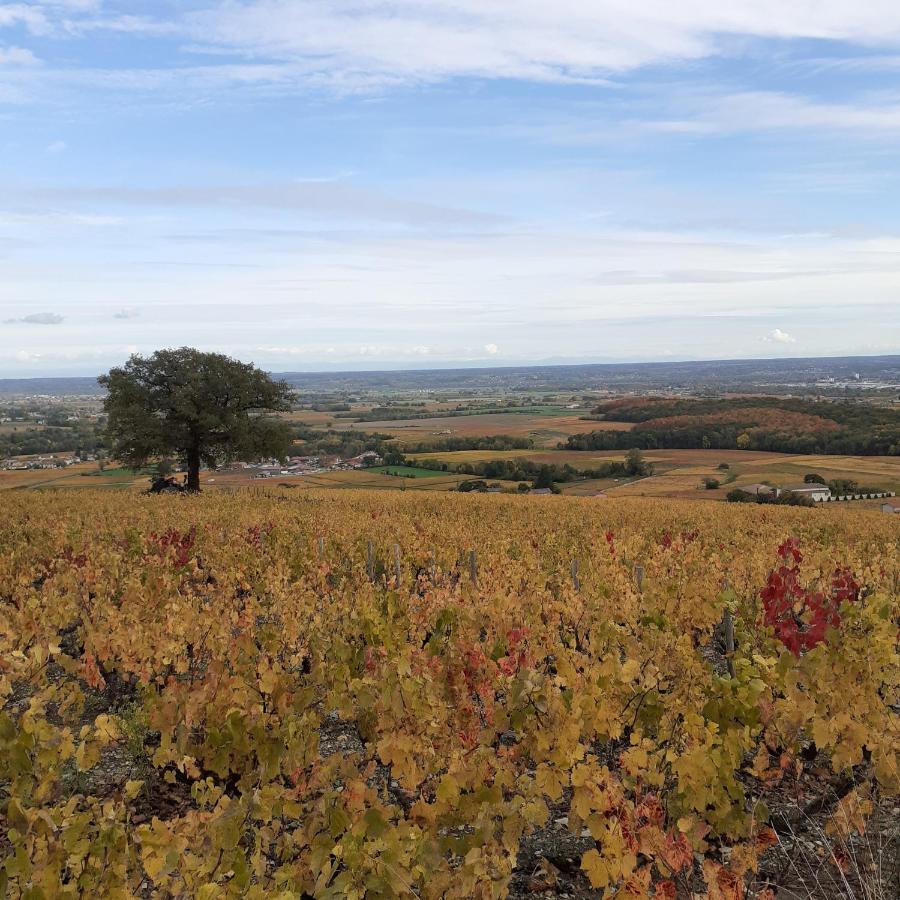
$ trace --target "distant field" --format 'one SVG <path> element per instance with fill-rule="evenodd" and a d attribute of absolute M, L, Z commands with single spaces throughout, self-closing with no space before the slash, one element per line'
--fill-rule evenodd
<path fill-rule="evenodd" d="M 18 432 L 35 431 L 44 431 L 48 426 L 39 424 L 26 422 L 9 422 L 7 423 L 0 423 L 0 435 L 6 434 L 10 434 Z"/>
<path fill-rule="evenodd" d="M 339 429 L 356 429 L 386 433 L 395 437 L 402 443 L 435 442 L 450 437 L 469 437 L 489 435 L 505 435 L 530 438 L 540 447 L 552 447 L 572 434 L 601 430 L 627 431 L 634 427 L 629 423 L 608 422 L 602 423 L 581 420 L 577 415 L 551 415 L 534 413 L 510 412 L 408 420 L 390 420 L 363 422 L 339 422 L 335 427 Z"/>
<path fill-rule="evenodd" d="M 93 488 L 128 487 L 138 483 L 142 486 L 147 486 L 148 481 L 146 473 L 137 475 L 126 469 L 108 469 L 103 473 L 99 473 L 96 462 L 87 462 L 74 465 L 64 469 L 13 471 L 0 471 L 0 490 L 19 488 Z"/>
<path fill-rule="evenodd" d="M 867 486 L 900 492 L 900 457 L 803 456 L 757 451 L 715 450 L 658 450 L 644 452 L 644 459 L 654 465 L 655 473 L 652 477 L 635 481 L 628 479 L 568 483 L 560 485 L 565 493 L 582 495 L 604 490 L 622 496 L 661 496 L 723 499 L 727 491 L 743 484 L 764 481 L 779 486 L 802 482 L 805 474 L 815 472 L 827 479 L 848 478 Z M 561 465 L 567 463 L 579 469 L 589 469 L 611 461 L 623 461 L 623 451 L 580 451 L 514 450 L 510 451 L 465 451 L 416 454 L 417 459 L 436 459 L 455 465 L 503 459 L 524 459 Z M 704 477 L 714 477 L 723 484 L 718 490 L 708 491 L 702 485 Z M 730 469 L 723 471 L 717 469 L 720 463 L 727 463 Z"/>
<path fill-rule="evenodd" d="M 330 427 L 335 420 L 335 413 L 331 412 L 323 412 L 311 410 L 297 410 L 287 414 L 283 417 L 292 423 L 302 423 L 314 427 Z"/>
<path fill-rule="evenodd" d="M 853 479 L 863 486 L 900 492 L 900 457 L 859 457 L 803 456 L 776 453 L 706 450 L 671 450 L 644 454 L 648 460 L 656 459 L 657 472 L 652 477 L 610 489 L 617 496 L 705 497 L 709 499 L 723 499 L 727 492 L 744 484 L 762 482 L 782 487 L 803 482 L 806 473 L 814 472 L 827 479 Z M 705 476 L 719 479 L 722 487 L 713 491 L 706 490 L 702 483 Z M 729 462 L 729 471 L 719 471 L 718 464 Z"/>
<path fill-rule="evenodd" d="M 377 488 L 395 490 L 413 490 L 440 491 L 452 490 L 468 477 L 444 473 L 433 473 L 433 477 L 411 478 L 401 478 L 367 470 L 359 470 L 348 472 L 331 472 L 274 482 L 280 485 L 285 484 L 300 488 L 321 488 L 368 489 Z"/>
<path fill-rule="evenodd" d="M 780 487 L 803 481 L 804 475 L 812 471 L 827 479 L 850 478 L 865 486 L 900 493 L 900 457 L 803 456 L 755 451 L 691 450 L 645 451 L 644 458 L 655 466 L 654 475 L 648 478 L 598 479 L 563 483 L 559 486 L 566 495 L 591 496 L 601 491 L 617 496 L 641 496 L 723 500 L 729 490 L 747 483 L 766 482 Z M 451 490 L 472 476 L 413 467 L 381 466 L 367 469 L 258 480 L 252 478 L 252 471 L 222 472 L 203 472 L 200 479 L 205 488 L 230 490 L 240 487 L 286 484 L 293 487 L 374 488 L 393 490 Z M 100 474 L 96 463 L 83 463 L 66 469 L 15 471 L 0 471 L 0 489 L 93 488 L 140 491 L 149 485 L 147 472 L 136 474 L 121 467 L 110 467 Z M 502 459 L 524 459 L 561 465 L 567 463 L 581 469 L 591 469 L 607 462 L 624 460 L 623 451 L 567 451 L 538 449 L 530 450 L 440 452 L 415 454 L 415 459 L 436 459 L 455 465 Z M 714 477 L 722 483 L 717 490 L 705 490 L 703 478 Z M 399 477 L 386 472 L 402 472 L 415 477 Z M 729 469 L 721 472 L 717 466 L 727 462 Z"/>

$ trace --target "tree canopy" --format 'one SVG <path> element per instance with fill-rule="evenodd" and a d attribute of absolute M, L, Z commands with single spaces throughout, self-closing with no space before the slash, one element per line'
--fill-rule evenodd
<path fill-rule="evenodd" d="M 112 455 L 128 466 L 138 467 L 159 456 L 176 455 L 183 459 L 187 467 L 187 489 L 199 490 L 200 463 L 213 466 L 232 459 L 250 460 L 272 455 L 283 460 L 290 445 L 289 426 L 265 413 L 290 410 L 292 391 L 285 381 L 276 381 L 255 366 L 218 354 L 186 348 L 159 350 L 147 358 L 134 354 L 124 366 L 114 368 L 97 380 L 108 391 L 104 404 L 108 418 L 107 433 Z"/>

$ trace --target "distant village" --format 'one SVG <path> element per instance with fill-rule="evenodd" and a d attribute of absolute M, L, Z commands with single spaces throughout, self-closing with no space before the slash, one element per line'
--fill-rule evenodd
<path fill-rule="evenodd" d="M 349 471 L 379 465 L 382 461 L 381 457 L 373 451 L 368 451 L 346 460 L 338 456 L 293 456 L 288 458 L 284 465 L 276 460 L 269 460 L 256 463 L 237 463 L 227 467 L 225 471 L 250 471 L 254 479 L 278 478 L 318 474 L 331 471 Z"/>
<path fill-rule="evenodd" d="M 80 456 L 72 454 L 44 454 L 24 458 L 16 457 L 3 460 L 0 464 L 0 469 L 10 471 L 17 471 L 64 468 L 81 462 L 96 461 L 97 457 L 93 454 L 87 454 Z"/>
<path fill-rule="evenodd" d="M 252 463 L 234 463 L 221 467 L 218 471 L 240 471 L 252 473 L 252 477 L 260 479 L 278 477 L 287 477 L 314 474 L 330 471 L 354 470 L 381 464 L 382 458 L 373 451 L 368 451 L 358 456 L 346 460 L 336 456 L 291 456 L 283 464 L 273 459 Z M 46 454 L 27 457 L 18 457 L 6 459 L 0 462 L 0 469 L 11 471 L 18 471 L 65 468 L 82 462 L 97 461 L 98 457 L 93 454 Z"/>

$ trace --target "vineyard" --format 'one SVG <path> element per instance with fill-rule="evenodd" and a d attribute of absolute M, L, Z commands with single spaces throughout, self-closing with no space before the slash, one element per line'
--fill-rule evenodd
<path fill-rule="evenodd" d="M 180 497 L 8 492 L 0 522 L 0 893 L 13 898 L 97 897 L 476 898 L 515 896 L 773 898 L 780 884 L 788 897 L 896 897 L 900 663 L 900 536 L 894 518 L 864 511 L 726 507 L 687 502 L 276 490 Z"/>

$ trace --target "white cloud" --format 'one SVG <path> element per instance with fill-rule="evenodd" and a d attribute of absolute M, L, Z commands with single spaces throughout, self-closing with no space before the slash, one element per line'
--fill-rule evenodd
<path fill-rule="evenodd" d="M 773 342 L 783 344 L 792 344 L 796 343 L 796 338 L 792 335 L 779 328 L 775 328 L 764 340 L 768 342 Z"/>
<path fill-rule="evenodd" d="M 40 61 L 31 50 L 13 46 L 11 47 L 0 47 L 0 66 L 35 66 L 40 64 Z"/>
<path fill-rule="evenodd" d="M 18 26 L 25 26 L 31 33 L 40 35 L 45 34 L 50 30 L 50 24 L 43 10 L 36 6 L 23 3 L 13 3 L 0 6 L 0 28 Z"/>
<path fill-rule="evenodd" d="M 489 343 L 484 346 L 484 351 L 490 355 L 495 355 L 499 352 L 499 348 L 497 344 L 493 343 Z"/>
<path fill-rule="evenodd" d="M 129 308 L 124 308 L 115 312 L 113 318 L 121 320 L 133 319 L 139 317 L 140 312 L 137 308 L 131 307 Z"/>
<path fill-rule="evenodd" d="M 66 142 L 61 140 L 53 141 L 45 148 L 45 152 L 51 155 L 57 155 L 63 153 L 67 148 Z"/>
<path fill-rule="evenodd" d="M 24 350 L 19 350 L 14 353 L 13 358 L 18 362 L 35 362 L 41 358 L 42 354 L 35 353 Z"/>

